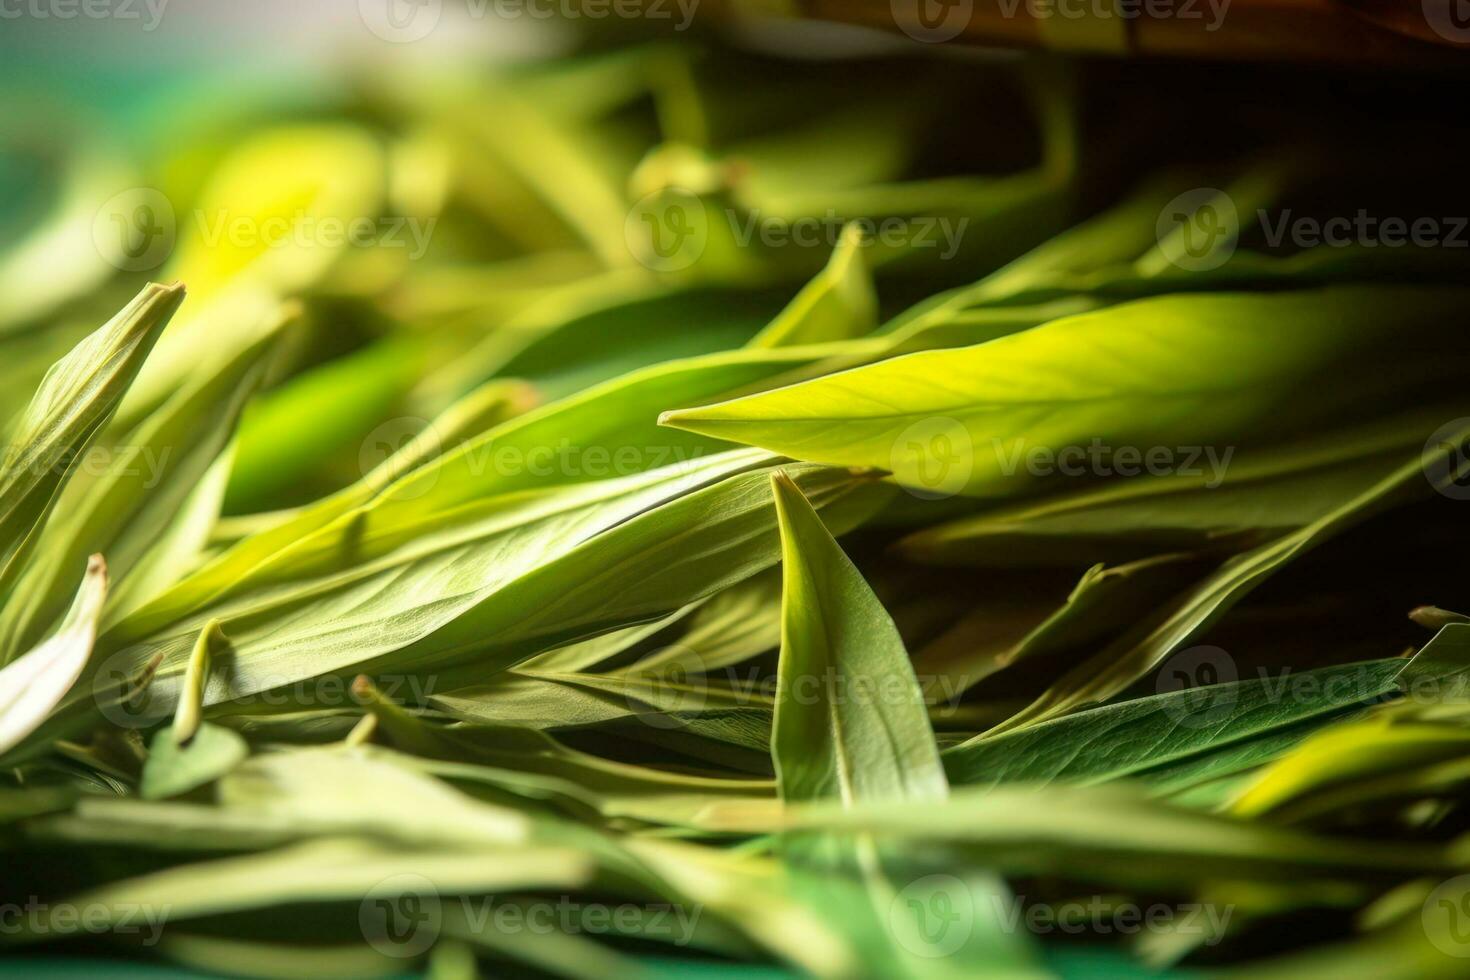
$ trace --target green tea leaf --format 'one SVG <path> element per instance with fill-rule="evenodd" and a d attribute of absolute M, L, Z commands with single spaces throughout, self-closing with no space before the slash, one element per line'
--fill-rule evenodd
<path fill-rule="evenodd" d="M 811 344 L 857 338 L 877 328 L 878 300 L 863 251 L 867 244 L 860 229 L 848 226 L 827 266 L 792 302 L 775 320 L 750 341 L 750 346 L 764 348 Z"/>
<path fill-rule="evenodd" d="M 1420 412 L 1347 430 L 1313 434 L 1310 439 L 1231 454 L 1229 459 L 1201 452 L 1192 472 L 1113 481 L 1072 492 L 1000 507 L 913 534 L 901 544 L 904 554 L 922 562 L 1006 566 L 1130 561 L 1163 552 L 1235 550 L 1319 519 L 1336 502 L 1372 485 L 1392 462 L 1422 445 L 1424 434 L 1437 427 L 1445 412 L 1429 413 Z"/>
<path fill-rule="evenodd" d="M 128 306 L 51 368 L 13 434 L 0 479 L 0 587 L 9 590 L 35 543 L 35 535 L 56 502 L 57 496 L 95 435 L 111 417 L 157 339 L 184 297 L 182 286 L 147 286 Z"/>
<path fill-rule="evenodd" d="M 1230 608 L 1292 560 L 1382 510 L 1429 494 L 1431 484 L 1425 480 L 1425 458 L 1418 458 L 1391 471 L 1378 482 L 1315 521 L 1287 535 L 1232 558 L 1201 581 L 1191 586 L 1179 599 L 1069 671 L 1026 708 L 992 730 L 994 734 L 1039 722 L 1115 695 L 1160 663 L 1163 658 L 1217 621 Z"/>
<path fill-rule="evenodd" d="M 107 586 L 106 564 L 100 556 L 93 556 L 71 609 L 55 634 L 34 649 L 0 669 L 0 754 L 7 752 L 39 726 L 51 711 L 65 696 L 82 672 L 92 651 Z"/>
<path fill-rule="evenodd" d="M 891 470 L 898 482 L 922 492 L 994 496 L 1019 492 L 1040 479 L 1028 461 L 1034 452 L 1082 451 L 1094 440 L 1107 447 L 1220 446 L 1260 438 L 1268 422 L 1273 431 L 1322 419 L 1345 407 L 1337 391 L 1375 392 L 1388 401 L 1382 379 L 1351 363 L 1416 335 L 1435 347 L 1435 361 L 1454 358 L 1433 341 L 1466 298 L 1457 293 L 1379 288 L 1343 288 L 1269 295 L 1166 296 L 1070 317 L 969 348 L 918 353 L 741 399 L 665 413 L 663 423 L 829 465 L 864 466 Z M 1344 387 L 1330 390 L 1309 384 L 1311 377 L 1336 370 Z M 1283 341 L 1282 321 L 1294 325 Z"/>
<path fill-rule="evenodd" d="M 949 777 L 954 784 L 1045 783 L 1059 780 L 1092 783 L 1124 778 L 1148 778 L 1151 770 L 1219 751 L 1310 719 L 1323 723 L 1352 705 L 1375 700 L 1396 690 L 1394 678 L 1404 666 L 1400 660 L 1383 660 L 1310 671 L 1273 680 L 1269 678 L 1180 690 L 1103 706 L 1000 735 L 981 736 L 945 750 L 942 757 Z"/>
<path fill-rule="evenodd" d="M 103 553 L 109 557 L 109 573 L 120 588 L 126 587 L 133 570 L 148 560 L 188 499 L 229 445 L 242 409 L 256 390 L 275 351 L 280 330 L 289 322 L 289 311 L 278 311 L 263 325 L 261 338 L 242 352 L 202 366 L 190 382 L 127 434 L 106 434 L 96 445 L 104 467 L 89 467 L 68 485 L 58 501 L 58 512 L 39 535 L 35 558 L 22 575 L 0 621 L 8 648 L 13 650 L 31 644 L 58 617 L 75 585 L 75 571 L 90 553 Z M 104 621 L 116 619 L 116 593 Z"/>
<path fill-rule="evenodd" d="M 943 798 L 948 789 L 921 692 L 893 622 L 790 477 L 777 473 L 770 478 L 781 526 L 784 589 L 781 663 L 772 746 L 782 798 L 791 802 L 833 798 L 850 803 L 867 800 Z"/>

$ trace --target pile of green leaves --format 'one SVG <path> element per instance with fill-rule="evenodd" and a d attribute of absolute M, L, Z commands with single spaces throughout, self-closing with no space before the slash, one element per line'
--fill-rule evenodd
<path fill-rule="evenodd" d="M 1097 185 L 1075 79 L 1053 66 L 793 65 L 655 46 L 447 84 L 361 84 L 341 106 L 223 112 L 172 130 L 161 157 L 133 162 L 103 146 L 30 171 L 35 207 L 0 254 L 0 358 L 10 449 L 0 473 L 0 922 L 8 953 L 160 956 L 201 970 L 260 976 L 474 975 L 477 969 L 557 976 L 1048 977 L 1130 972 L 1459 977 L 1470 869 L 1470 620 L 1434 607 L 1465 602 L 1458 563 L 1470 358 L 1468 262 L 1450 249 L 1274 248 L 1225 237 L 1221 261 L 1178 261 L 1191 217 L 1161 236 L 1157 219 L 1184 191 L 1217 185 L 1241 213 L 1311 200 L 1352 213 L 1376 175 L 1318 168 L 1305 150 L 1211 168 L 1165 168 L 1135 186 Z M 119 193 L 119 180 L 165 199 L 178 217 L 159 269 L 134 269 L 74 219 Z M 257 225 L 365 218 L 434 228 L 424 251 L 301 235 L 269 247 L 207 234 L 217 215 Z M 1093 444 L 1227 461 L 1130 476 L 1014 463 Z M 955 253 L 864 236 L 865 220 L 963 222 Z M 737 238 L 742 221 L 843 224 L 832 249 Z M 1050 925 L 1035 913 L 1097 906 L 1161 911 L 1144 930 L 1110 916 Z M 677 263 L 639 235 L 702 220 L 697 256 Z M 601 926 L 535 915 L 568 904 L 603 912 Z M 948 129 L 963 104 L 968 137 Z"/>

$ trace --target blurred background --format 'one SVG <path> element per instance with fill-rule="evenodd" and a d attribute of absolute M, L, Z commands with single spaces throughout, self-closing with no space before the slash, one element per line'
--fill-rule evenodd
<path fill-rule="evenodd" d="M 854 222 L 877 283 L 874 326 L 939 292 L 978 281 L 1079 223 L 1094 276 L 1060 284 L 1056 293 L 1208 288 L 1342 281 L 1463 281 L 1470 237 L 1454 216 L 1467 214 L 1462 48 L 1453 8 L 1426 3 L 1419 18 L 1377 4 L 1166 4 L 1149 20 L 1047 18 L 1037 5 L 870 3 L 804 5 L 706 0 L 337 0 L 327 3 L 148 0 L 6 0 L 0 10 L 0 68 L 7 96 L 0 147 L 0 417 L 14 418 L 49 365 L 150 280 L 185 282 L 190 295 L 114 422 L 120 432 L 138 423 L 208 359 L 230 357 L 288 316 L 290 341 L 246 409 L 226 473 L 217 547 L 360 478 L 482 385 L 504 382 L 458 433 L 652 363 L 747 344 L 824 268 Z M 1380 247 L 1378 222 L 1430 216 L 1436 237 Z M 1368 220 L 1340 243 L 1321 241 L 1322 220 Z M 1072 272 L 1065 238 L 1048 261 Z"/>
<path fill-rule="evenodd" d="M 6 0 L 0 15 L 0 73 L 8 95 L 0 141 L 0 416 L 13 419 L 48 366 L 149 280 L 183 280 L 190 295 L 118 418 L 120 430 L 142 418 L 203 362 L 252 344 L 291 300 L 291 344 L 245 412 L 228 477 L 217 545 L 250 531 L 252 515 L 273 515 L 353 482 L 477 387 L 500 378 L 516 382 L 494 411 L 520 411 L 649 363 L 742 345 L 756 335 L 827 262 L 855 220 L 878 283 L 876 324 L 941 291 L 978 281 L 1054 235 L 1123 203 L 1098 259 L 1202 289 L 1240 275 L 1261 286 L 1252 255 L 1289 259 L 1308 244 L 1256 218 L 1470 214 L 1462 173 L 1466 147 L 1455 36 L 1409 27 L 1370 4 L 1188 4 L 1171 20 L 1128 20 L 1121 35 L 1058 29 L 1031 5 L 807 4 L 811 18 L 788 17 L 799 5 L 688 0 L 344 0 L 307 4 L 281 0 Z M 1464 247 L 1365 247 L 1360 233 L 1353 248 L 1318 250 L 1295 280 L 1440 280 L 1466 267 Z M 1317 19 L 1261 18 L 1285 5 Z"/>

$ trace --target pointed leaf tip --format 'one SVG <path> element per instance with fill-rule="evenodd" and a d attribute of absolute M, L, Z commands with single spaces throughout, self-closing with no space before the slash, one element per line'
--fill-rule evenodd
<path fill-rule="evenodd" d="M 800 493 L 800 490 L 790 476 L 785 470 L 777 470 L 770 474 L 771 484 L 774 492 Z"/>
<path fill-rule="evenodd" d="M 1465 623 L 1470 622 L 1470 618 L 1462 614 L 1430 605 L 1415 607 L 1408 615 L 1411 621 L 1422 627 L 1436 630 L 1452 623 Z"/>
<path fill-rule="evenodd" d="M 907 652 L 890 616 L 790 476 L 779 469 L 769 475 L 777 510 L 783 557 L 782 629 L 777 694 L 771 746 L 779 793 L 785 801 L 841 800 L 846 804 L 887 799 L 938 799 L 949 792 L 924 699 Z M 872 702 L 836 696 L 836 692 L 876 683 L 901 693 L 899 697 Z M 796 693 L 826 683 L 831 697 L 810 698 Z"/>
<path fill-rule="evenodd" d="M 211 619 L 197 638 L 187 666 L 173 727 L 174 742 L 181 747 L 187 746 L 200 730 L 205 692 L 214 652 L 227 646 L 228 640 L 219 619 Z"/>

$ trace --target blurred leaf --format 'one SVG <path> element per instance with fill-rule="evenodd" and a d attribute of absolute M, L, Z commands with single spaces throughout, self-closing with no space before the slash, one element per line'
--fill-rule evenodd
<path fill-rule="evenodd" d="M 848 226 L 827 266 L 792 302 L 780 315 L 749 342 L 752 347 L 780 347 L 856 338 L 871 332 L 877 325 L 878 299 L 863 252 L 868 245 L 859 229 Z"/>
<path fill-rule="evenodd" d="M 248 755 L 248 746 L 239 735 L 228 729 L 206 723 L 199 727 L 195 737 L 185 746 L 180 746 L 173 727 L 160 729 L 152 738 L 139 792 L 146 799 L 160 799 L 182 794 L 212 782 L 231 770 Z"/>
<path fill-rule="evenodd" d="M 97 432 L 106 424 L 140 368 L 145 357 L 183 299 L 183 287 L 148 285 L 126 308 L 52 367 L 12 435 L 10 448 L 0 475 L 0 587 L 14 584 L 23 563 L 36 545 L 37 533 Z"/>
<path fill-rule="evenodd" d="M 1187 589 L 1178 600 L 1143 621 L 1094 656 L 1072 668 L 1033 703 L 993 730 L 997 733 L 1037 723 L 1089 703 L 1101 701 L 1116 694 L 1221 617 L 1229 608 L 1298 556 L 1386 508 L 1423 496 L 1431 485 L 1425 478 L 1426 455 L 1387 473 L 1378 483 L 1294 532 L 1229 559 L 1215 571 Z"/>

